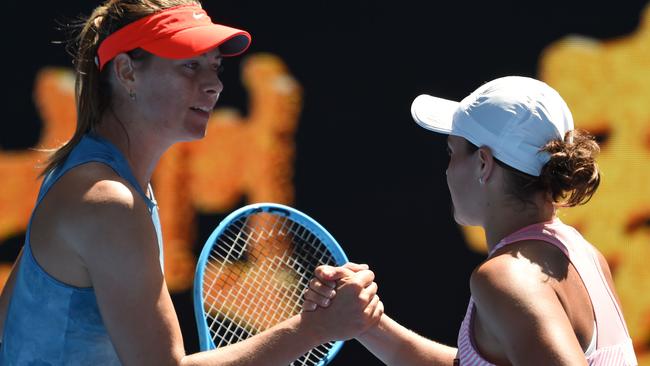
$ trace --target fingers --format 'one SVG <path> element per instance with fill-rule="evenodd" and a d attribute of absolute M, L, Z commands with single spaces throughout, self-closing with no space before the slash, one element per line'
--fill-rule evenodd
<path fill-rule="evenodd" d="M 377 303 L 372 317 L 378 321 L 380 319 L 384 312 L 384 307 L 383 302 L 379 301 Z M 379 299 L 378 295 L 377 298 Z"/>
<path fill-rule="evenodd" d="M 365 270 L 369 269 L 369 266 L 366 264 L 359 264 L 351 262 L 347 262 L 347 263 L 343 265 L 343 267 L 349 269 L 354 272 L 359 272 L 357 271 Z"/>
<path fill-rule="evenodd" d="M 360 292 L 359 297 L 362 301 L 370 302 L 373 298 L 377 296 L 378 286 L 375 282 L 372 282 L 371 284 L 366 287 Z"/>
<path fill-rule="evenodd" d="M 316 268 L 315 273 L 316 277 L 310 280 L 308 289 L 304 294 L 303 310 L 308 312 L 315 311 L 319 307 L 325 308 L 329 306 L 336 293 L 337 280 L 346 279 L 348 283 L 356 284 L 357 290 L 360 297 L 367 302 L 376 292 L 376 284 L 370 289 L 366 289 L 362 295 L 361 291 L 374 279 L 374 273 L 368 270 L 368 266 L 364 264 L 358 264 L 350 262 L 341 267 L 336 267 L 325 265 L 320 266 Z"/>
<path fill-rule="evenodd" d="M 315 269 L 315 275 L 319 280 L 324 281 L 336 281 L 348 276 L 352 276 L 355 272 L 345 267 L 335 267 L 327 265 L 321 265 Z"/>
<path fill-rule="evenodd" d="M 336 281 L 326 281 L 322 280 L 317 277 L 310 279 L 308 287 L 316 292 L 322 296 L 331 297 L 333 296 L 332 291 L 336 286 Z"/>
<path fill-rule="evenodd" d="M 356 273 L 349 268 L 322 266 L 316 271 L 327 271 L 343 268 L 343 272 L 347 271 L 348 275 L 337 281 L 335 289 L 330 288 L 326 282 L 317 278 L 311 280 L 304 296 L 303 309 L 303 315 L 307 321 L 314 321 L 314 327 L 319 328 L 321 333 L 326 334 L 328 339 L 346 340 L 359 336 L 378 324 L 384 312 L 383 305 L 378 295 L 378 285 L 374 281 L 375 276 L 373 272 L 367 269 L 361 269 Z M 352 264 L 352 268 L 359 268 Z"/>
<path fill-rule="evenodd" d="M 364 312 L 367 316 L 371 316 L 374 314 L 377 307 L 380 302 L 379 296 L 375 295 L 373 297 L 366 308 L 365 307 Z"/>
<path fill-rule="evenodd" d="M 376 293 L 378 288 L 377 284 L 373 282 L 375 276 L 373 272 L 369 270 L 363 270 L 344 278 L 337 282 L 337 296 L 342 296 L 345 298 L 351 299 L 359 305 L 365 308 L 369 302 Z"/>
<path fill-rule="evenodd" d="M 370 269 L 367 264 L 359 264 L 352 262 L 348 262 L 342 266 L 337 267 L 326 265 L 322 265 L 316 268 L 315 273 L 316 277 L 323 281 L 335 281 L 352 274 L 357 272 Z"/>
<path fill-rule="evenodd" d="M 315 303 L 311 301 L 305 299 L 302 310 L 304 312 L 311 312 L 315 311 L 318 307 L 319 306 Z"/>
<path fill-rule="evenodd" d="M 308 302 L 315 305 L 322 307 L 327 307 L 330 303 L 332 298 L 336 295 L 336 290 L 323 283 L 316 278 L 309 281 L 309 287 L 304 295 L 305 302 Z M 312 310 L 307 309 L 308 312 Z"/>
<path fill-rule="evenodd" d="M 304 293 L 303 311 L 310 312 L 317 310 L 319 307 L 326 308 L 332 303 L 332 299 L 337 295 L 337 288 L 344 289 L 345 297 L 349 299 L 356 298 L 355 302 L 363 309 L 367 308 L 371 315 L 377 305 L 372 303 L 376 294 L 379 286 L 373 281 L 375 277 L 374 273 L 368 269 L 367 265 L 353 263 L 349 263 L 341 267 L 336 267 L 325 265 L 317 267 L 315 271 L 316 277 L 310 280 L 308 289 Z M 356 273 L 352 269 L 358 270 Z M 338 282 L 334 282 L 339 277 Z"/>
<path fill-rule="evenodd" d="M 384 313 L 384 306 L 377 295 L 375 295 L 376 301 L 371 302 L 372 308 L 369 306 L 370 311 L 365 314 L 368 314 L 370 318 L 369 323 L 372 325 L 377 324 L 380 322 L 381 318 Z"/>
<path fill-rule="evenodd" d="M 355 283 L 363 288 L 365 288 L 372 284 L 375 278 L 374 272 L 370 270 L 361 270 L 361 271 L 354 273 L 348 278 L 346 282 Z"/>
<path fill-rule="evenodd" d="M 364 310 L 364 314 L 367 320 L 366 321 L 368 326 L 371 326 L 375 324 L 379 323 L 380 319 L 384 312 L 384 306 L 380 299 L 378 295 L 374 295 L 372 299 Z"/>

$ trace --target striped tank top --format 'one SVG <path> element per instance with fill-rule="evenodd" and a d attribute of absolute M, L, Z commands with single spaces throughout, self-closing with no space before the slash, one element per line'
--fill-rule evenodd
<path fill-rule="evenodd" d="M 582 279 L 591 300 L 595 316 L 596 349 L 585 356 L 589 366 L 637 366 L 637 362 L 631 340 L 622 313 L 603 273 L 595 250 L 591 244 L 584 239 L 578 231 L 555 218 L 551 221 L 527 226 L 501 240 L 490 252 L 489 257 L 497 250 L 509 244 L 525 240 L 540 240 L 555 246 L 561 250 L 571 262 Z M 472 321 L 475 310 L 474 300 L 470 297 L 468 308 L 460 329 L 458 339 L 458 354 L 454 365 L 467 366 L 489 366 L 493 364 L 485 360 L 479 353 L 474 342 L 472 331 Z"/>
<path fill-rule="evenodd" d="M 102 320 L 93 287 L 79 288 L 61 282 L 47 273 L 38 263 L 31 252 L 29 235 L 31 223 L 31 218 L 26 233 L 25 243 L 19 263 L 16 267 L 16 278 L 5 321 L 3 341 L 0 347 L 0 365 L 37 365 L 41 366 L 60 365 L 121 365 L 118 357 Z M 158 238 L 161 267 L 163 263 L 161 231 L 157 208 L 154 200 L 147 198 L 134 177 L 126 160 L 117 148 L 104 139 L 89 135 L 84 137 L 72 151 L 64 164 L 46 176 L 41 187 L 36 204 L 37 206 L 57 180 L 72 168 L 88 162 L 100 162 L 109 166 L 120 176 L 129 182 L 147 204 Z"/>

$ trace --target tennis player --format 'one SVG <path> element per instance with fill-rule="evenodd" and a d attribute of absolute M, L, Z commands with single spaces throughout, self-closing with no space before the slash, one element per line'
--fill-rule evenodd
<path fill-rule="evenodd" d="M 531 78 L 509 76 L 488 82 L 459 102 L 421 94 L 412 103 L 412 116 L 419 125 L 432 131 L 448 135 L 447 148 L 450 159 L 446 174 L 457 224 L 484 227 L 488 246 L 488 257 L 472 273 L 470 282 L 471 296 L 465 318 L 460 327 L 457 348 L 437 343 L 416 334 L 384 315 L 379 324 L 358 338 L 372 353 L 389 365 L 545 365 L 638 365 L 608 266 L 604 257 L 573 228 L 563 223 L 557 216 L 557 209 L 584 204 L 592 197 L 601 180 L 595 157 L 600 148 L 588 133 L 575 130 L 571 113 L 560 95 L 545 83 Z M 324 290 L 333 286 L 338 276 L 349 275 L 345 268 L 319 267 L 307 293 L 308 309 L 314 309 L 330 298 Z"/>
<path fill-rule="evenodd" d="M 44 180 L 27 231 L 26 242 L 0 298 L 0 365 L 286 365 L 320 343 L 354 337 L 380 319 L 381 311 L 372 272 L 360 266 L 348 266 L 359 271 L 349 277 L 338 291 L 339 301 L 326 311 L 300 314 L 240 343 L 208 352 L 186 355 L 178 322 L 164 278 L 161 233 L 155 198 L 149 182 L 160 156 L 176 142 L 203 138 L 211 112 L 223 87 L 219 77 L 222 58 L 242 54 L 250 45 L 250 35 L 245 31 L 213 23 L 196 0 L 111 0 L 96 8 L 80 30 L 75 46 L 77 126 L 74 136 L 52 156 L 44 172 Z M 339 318 L 353 319 L 349 322 L 337 322 Z"/>

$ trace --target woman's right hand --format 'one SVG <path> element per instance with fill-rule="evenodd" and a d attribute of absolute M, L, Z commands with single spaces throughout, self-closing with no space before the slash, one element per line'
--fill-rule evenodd
<path fill-rule="evenodd" d="M 314 273 L 315 277 L 310 280 L 308 289 L 305 292 L 303 297 L 304 301 L 303 306 L 303 311 L 315 311 L 318 307 L 327 308 L 331 301 L 336 295 L 336 281 L 359 271 L 369 269 L 368 265 L 364 264 L 357 264 L 352 262 L 348 262 L 342 266 L 337 267 L 326 265 L 322 265 L 316 268 Z"/>
<path fill-rule="evenodd" d="M 302 317 L 308 321 L 314 332 L 326 337 L 325 341 L 350 339 L 356 337 L 378 323 L 383 313 L 383 304 L 377 295 L 378 286 L 374 281 L 374 273 L 365 265 L 359 265 L 352 263 L 342 267 L 320 266 L 315 271 L 316 277 L 310 283 L 310 288 L 305 294 L 305 303 Z"/>

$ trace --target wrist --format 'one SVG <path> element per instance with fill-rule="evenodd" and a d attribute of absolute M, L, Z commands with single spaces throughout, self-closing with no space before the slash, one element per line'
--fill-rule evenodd
<path fill-rule="evenodd" d="M 313 312 L 302 312 L 292 318 L 296 332 L 306 343 L 311 348 L 313 348 L 330 341 L 327 336 L 327 332 L 314 321 L 316 316 Z"/>
<path fill-rule="evenodd" d="M 382 313 L 380 320 L 362 333 L 355 337 L 359 342 L 364 343 L 376 338 L 380 336 L 386 327 L 386 325 L 389 320 L 388 316 Z"/>

